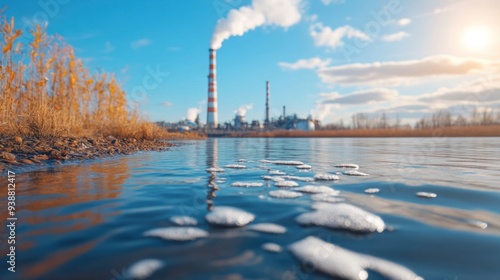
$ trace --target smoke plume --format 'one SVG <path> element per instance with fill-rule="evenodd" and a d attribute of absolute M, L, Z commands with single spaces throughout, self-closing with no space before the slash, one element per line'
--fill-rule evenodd
<path fill-rule="evenodd" d="M 186 119 L 191 122 L 194 122 L 196 119 L 198 115 L 201 111 L 199 108 L 195 108 L 193 107 L 188 109 L 186 115 Z"/>
<path fill-rule="evenodd" d="M 253 108 L 253 104 L 248 104 L 240 106 L 237 110 L 235 110 L 236 115 L 241 116 L 245 116 L 247 112 Z"/>
<path fill-rule="evenodd" d="M 247 32 L 261 26 L 268 25 L 273 25 L 285 28 L 289 27 L 299 22 L 301 18 L 301 14 L 300 9 L 302 0 L 253 0 L 251 5 L 242 7 L 238 9 L 234 9 L 229 12 L 226 18 L 220 19 L 217 23 L 212 37 L 211 44 L 211 49 L 219 49 L 224 41 L 233 36 L 242 36 Z"/>

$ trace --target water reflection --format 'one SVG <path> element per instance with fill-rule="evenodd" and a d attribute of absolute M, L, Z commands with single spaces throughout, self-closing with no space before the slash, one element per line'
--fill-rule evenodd
<path fill-rule="evenodd" d="M 206 164 L 207 168 L 215 167 L 219 167 L 218 164 L 218 144 L 219 139 L 210 139 L 206 141 Z M 213 207 L 213 201 L 216 196 L 216 193 L 219 188 L 216 183 L 217 176 L 217 172 L 210 172 L 207 184 L 208 191 L 207 192 L 207 211 L 211 211 Z"/>

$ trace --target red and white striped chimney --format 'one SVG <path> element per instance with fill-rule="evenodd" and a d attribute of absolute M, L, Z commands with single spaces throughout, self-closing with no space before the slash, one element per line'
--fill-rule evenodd
<path fill-rule="evenodd" d="M 207 114 L 207 126 L 212 129 L 217 127 L 218 123 L 217 102 L 217 93 L 216 70 L 216 49 L 209 49 L 209 73 L 208 77 L 209 85 L 208 91 Z"/>

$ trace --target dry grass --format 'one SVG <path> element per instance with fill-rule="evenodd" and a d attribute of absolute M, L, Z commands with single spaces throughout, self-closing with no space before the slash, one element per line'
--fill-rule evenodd
<path fill-rule="evenodd" d="M 91 74 L 81 61 L 75 57 L 73 48 L 65 43 L 61 38 L 47 36 L 45 30 L 38 26 L 28 34 L 23 34 L 21 30 L 15 28 L 14 18 L 9 21 L 4 17 L 0 17 L 1 36 L 0 41 L 0 135 L 48 137 L 60 136 L 109 135 L 124 138 L 151 139 L 166 139 L 171 137 L 166 131 L 154 124 L 140 118 L 135 106 L 126 100 L 126 94 L 113 76 L 108 74 Z"/>
<path fill-rule="evenodd" d="M 455 127 L 432 128 L 422 129 L 370 129 L 348 130 L 322 130 L 306 132 L 307 131 L 284 131 L 260 132 L 238 133 L 230 134 L 231 137 L 496 137 L 500 137 L 500 125 L 492 125 L 488 126 L 477 126 Z"/>

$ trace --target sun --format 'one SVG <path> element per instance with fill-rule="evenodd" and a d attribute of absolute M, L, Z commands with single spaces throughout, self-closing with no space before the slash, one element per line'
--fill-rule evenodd
<path fill-rule="evenodd" d="M 474 51 L 478 51 L 486 49 L 489 45 L 490 43 L 491 35 L 489 29 L 483 26 L 475 26 L 467 29 L 464 34 L 464 40 L 465 46 L 469 49 Z"/>

